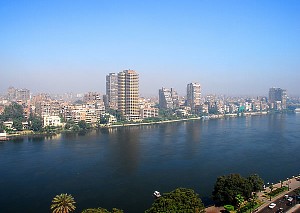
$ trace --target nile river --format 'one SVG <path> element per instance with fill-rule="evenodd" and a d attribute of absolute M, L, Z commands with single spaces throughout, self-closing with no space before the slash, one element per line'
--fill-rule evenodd
<path fill-rule="evenodd" d="M 103 129 L 83 134 L 63 134 L 53 137 L 25 137 L 6 142 L 0 144 L 0 212 L 28 212 L 32 213 L 48 212 L 52 199 L 56 194 L 69 193 L 73 195 L 77 204 L 77 212 L 85 208 L 102 207 L 110 209 L 114 207 L 122 209 L 128 213 L 139 213 L 150 207 L 153 200 L 152 195 L 153 191 L 167 192 L 179 187 L 186 187 L 193 188 L 207 205 L 211 203 L 210 196 L 217 176 L 233 173 L 240 173 L 245 176 L 256 172 L 267 182 L 276 182 L 300 173 L 300 114 L 278 114 L 271 115 L 201 121 L 190 121 L 144 126 L 121 127 L 114 129 Z"/>

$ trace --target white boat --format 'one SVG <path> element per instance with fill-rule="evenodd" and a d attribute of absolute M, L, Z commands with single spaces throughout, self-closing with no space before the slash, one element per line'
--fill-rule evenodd
<path fill-rule="evenodd" d="M 295 111 L 296 113 L 300 113 L 300 108 L 296 108 Z"/>
<path fill-rule="evenodd" d="M 153 194 L 155 198 L 157 198 L 161 197 L 161 196 L 160 192 L 156 191 L 155 190 Z"/>

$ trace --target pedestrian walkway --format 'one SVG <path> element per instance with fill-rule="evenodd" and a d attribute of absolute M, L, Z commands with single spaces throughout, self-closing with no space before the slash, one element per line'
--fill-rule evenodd
<path fill-rule="evenodd" d="M 270 197 L 266 196 L 271 190 L 270 187 L 267 187 L 264 191 L 257 193 L 258 197 L 259 200 L 263 202 L 263 204 L 259 207 L 258 208 L 258 212 L 260 211 L 274 201 L 283 196 L 288 192 L 286 191 L 282 192 L 282 193 L 277 195 L 276 197 L 272 197 L 271 201 L 270 202 Z M 289 191 L 292 191 L 300 187 L 300 181 L 296 180 L 296 177 L 293 177 L 284 181 L 283 180 L 282 186 L 286 186 L 289 187 Z M 273 184 L 273 190 L 274 190 L 281 187 L 281 183 L 279 182 L 280 183 Z M 299 177 L 300 179 L 300 176 Z"/>
<path fill-rule="evenodd" d="M 300 212 L 300 204 L 296 204 L 296 205 L 286 212 L 287 213 L 291 213 Z"/>
<path fill-rule="evenodd" d="M 271 201 L 270 202 L 270 197 L 267 196 L 267 192 L 268 193 L 271 191 L 270 187 L 267 187 L 264 191 L 257 193 L 258 199 L 264 203 L 259 207 L 258 207 L 256 212 L 258 212 L 268 206 L 273 202 L 279 198 L 285 195 L 288 191 L 285 191 L 275 197 L 272 197 Z M 300 187 L 300 181 L 297 181 L 295 176 L 289 179 L 284 181 L 283 180 L 282 186 L 286 186 L 289 187 L 289 191 L 292 191 Z M 224 207 L 223 207 L 209 206 L 211 207 L 207 207 L 205 210 L 206 213 L 217 213 L 222 211 L 223 209 L 224 211 Z M 273 190 L 274 190 L 281 187 L 281 183 L 279 182 L 280 183 L 273 184 Z M 287 212 L 291 213 L 295 212 L 296 208 L 293 207 Z M 296 206 L 298 207 L 297 212 L 298 213 L 300 206 Z M 300 178 L 300 174 L 298 177 Z"/>

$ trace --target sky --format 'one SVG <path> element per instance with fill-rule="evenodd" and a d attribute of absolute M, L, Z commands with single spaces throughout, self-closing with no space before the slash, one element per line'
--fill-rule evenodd
<path fill-rule="evenodd" d="M 267 95 L 270 87 L 278 87 L 287 89 L 289 95 L 300 96 L 299 86 L 300 74 L 300 0 L 186 0 L 182 1 L 170 0 L 155 1 L 151 0 L 136 1 L 94 0 L 0 0 L 0 93 L 5 93 L 8 87 L 27 88 L 34 93 L 42 92 L 53 93 L 98 91 L 105 94 L 105 77 L 108 73 L 131 69 L 139 72 L 140 84 L 140 94 L 144 96 L 158 95 L 158 89 L 162 87 L 173 88 L 183 96 L 186 92 L 186 85 L 191 82 L 197 82 L 201 84 L 203 94 L 248 95 Z"/>

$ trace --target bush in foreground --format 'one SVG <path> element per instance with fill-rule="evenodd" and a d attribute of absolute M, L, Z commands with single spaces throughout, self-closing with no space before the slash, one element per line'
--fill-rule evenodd
<path fill-rule="evenodd" d="M 123 210 L 118 209 L 114 208 L 113 207 L 112 212 L 108 211 L 107 209 L 101 208 L 90 208 L 92 209 L 87 209 L 82 211 L 82 213 L 123 213 Z"/>
<path fill-rule="evenodd" d="M 173 212 L 182 213 L 204 213 L 205 211 L 204 205 L 199 197 L 199 195 L 195 193 L 192 189 L 180 188 L 178 188 L 173 191 L 169 193 L 165 193 L 152 204 L 152 207 L 145 211 L 145 213 L 149 213 L 164 212 L 169 213 Z"/>

